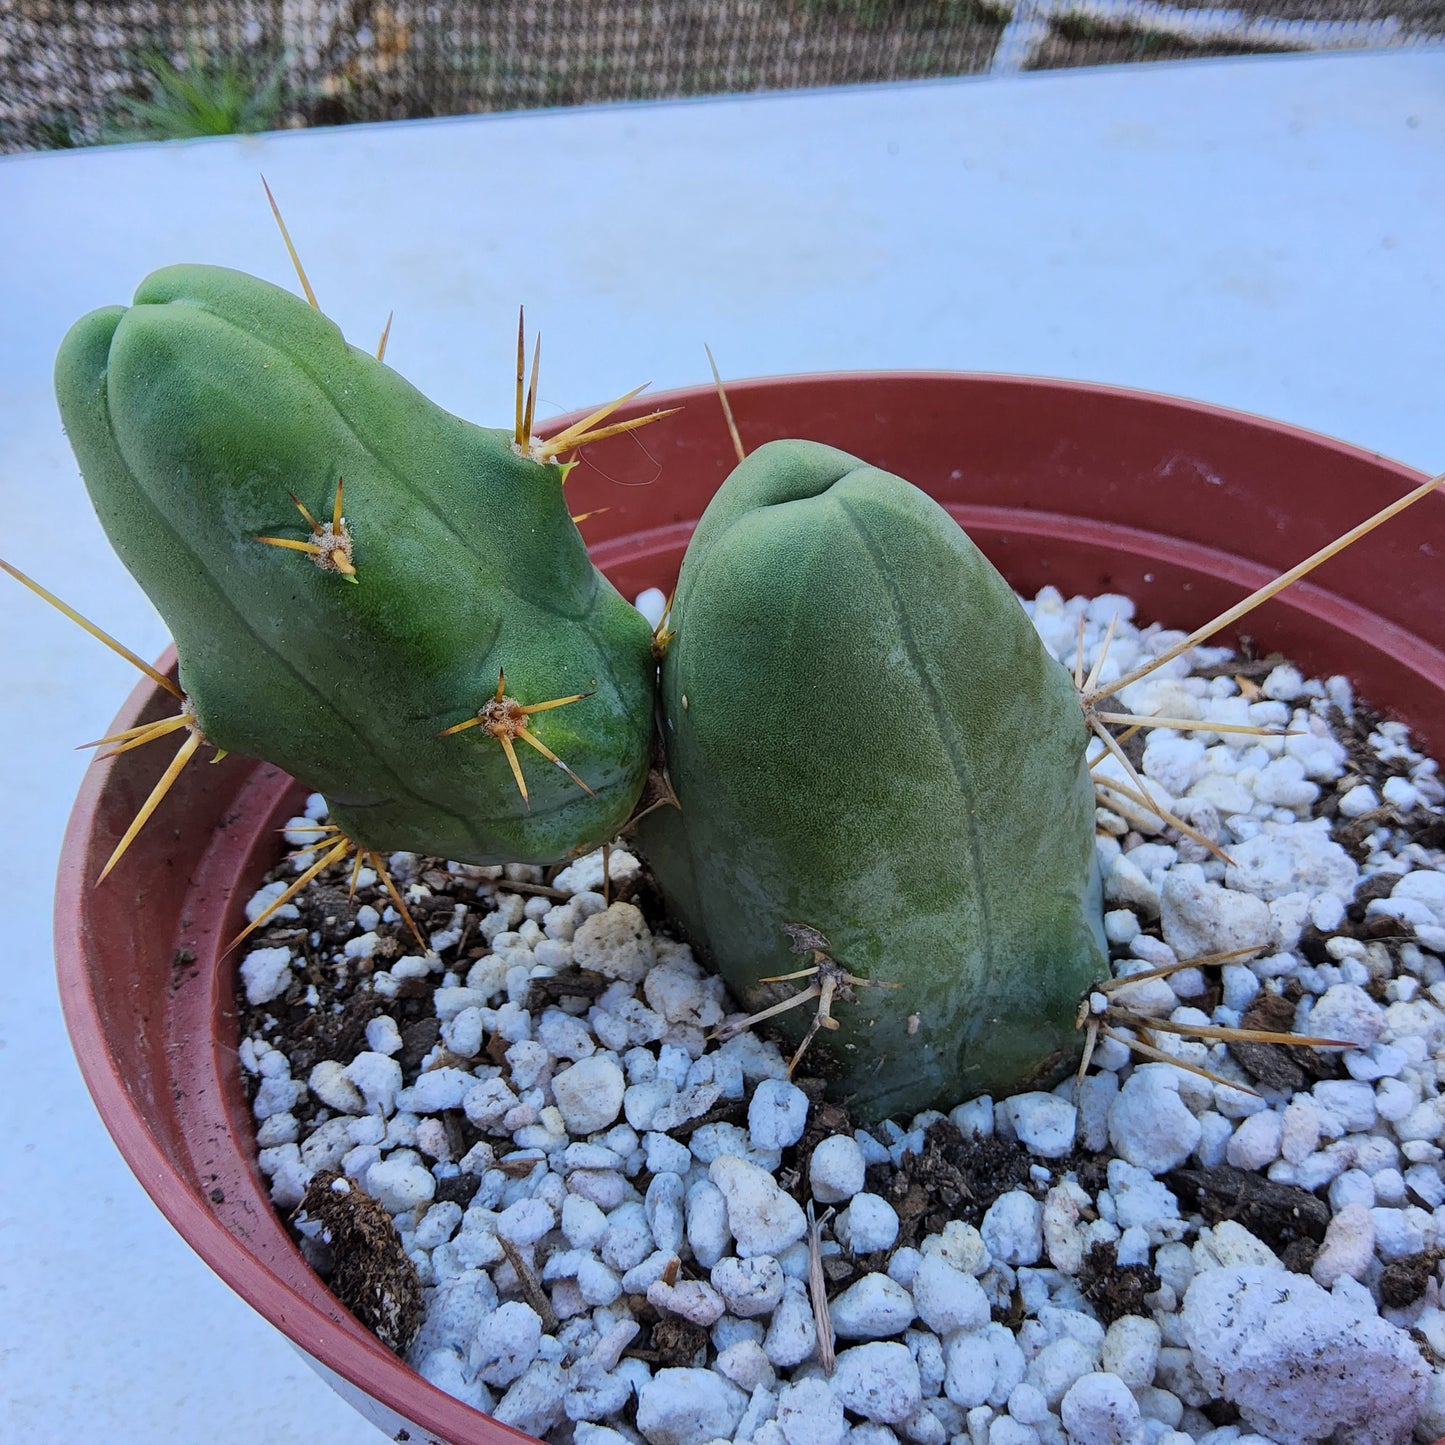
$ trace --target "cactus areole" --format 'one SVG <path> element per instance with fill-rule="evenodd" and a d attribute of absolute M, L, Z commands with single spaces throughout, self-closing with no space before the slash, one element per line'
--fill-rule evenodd
<path fill-rule="evenodd" d="M 912 485 L 824 445 L 783 440 L 759 448 L 734 470 L 706 510 L 686 555 L 672 610 L 673 640 L 662 667 L 662 710 L 671 777 L 681 808 L 645 817 L 641 839 L 665 893 L 740 998 L 760 1010 L 807 986 L 809 978 L 764 982 L 808 967 L 793 945 L 803 927 L 823 936 L 827 957 L 849 974 L 893 986 L 851 988 L 811 1047 L 825 1047 L 837 1071 L 834 1091 L 869 1119 L 1057 1079 L 1075 1055 L 1080 996 L 1107 973 L 1085 726 L 1073 680 L 1045 650 L 1012 590 L 946 512 Z M 777 1017 L 800 1034 L 813 1010 L 805 1006 Z"/>
<path fill-rule="evenodd" d="M 268 759 L 327 796 L 334 821 L 359 844 L 374 850 L 408 849 L 473 863 L 550 862 L 610 838 L 627 819 L 645 779 L 652 729 L 653 668 L 648 625 L 591 564 L 565 503 L 561 467 L 516 454 L 509 434 L 468 424 L 435 406 L 383 363 L 347 344 L 331 320 L 285 291 L 234 271 L 184 265 L 152 274 L 131 305 L 84 316 L 65 338 L 55 368 L 60 409 L 93 502 L 114 547 L 165 618 L 177 645 L 181 680 L 205 737 L 218 747 Z M 585 789 L 527 745 L 516 747 L 530 796 L 523 798 L 493 724 L 456 736 L 439 735 L 492 702 L 504 671 L 507 697 L 521 707 L 585 693 L 576 703 L 527 716 L 529 732 L 586 784 Z M 345 523 L 332 528 L 332 503 L 344 479 Z M 262 537 L 315 545 L 316 551 L 264 543 Z"/>
<path fill-rule="evenodd" d="M 84 316 L 64 339 L 55 370 L 61 413 L 98 514 L 115 547 L 175 636 L 189 724 L 216 747 L 267 759 L 326 796 L 333 821 L 358 849 L 414 851 L 471 863 L 550 862 L 596 847 L 628 823 L 643 787 L 658 712 L 677 801 L 639 816 L 636 836 L 683 927 L 750 1009 L 764 1009 L 810 989 L 809 1006 L 777 1016 L 783 1028 L 817 1033 L 811 1061 L 865 1120 L 1056 1079 L 1078 1053 L 1078 1001 L 1107 972 L 1083 711 L 1070 677 L 1045 651 L 1011 590 L 945 512 L 913 486 L 833 449 L 800 440 L 767 444 L 738 466 L 706 510 L 681 569 L 658 707 L 650 627 L 594 568 L 564 500 L 562 468 L 527 446 L 531 416 L 513 437 L 446 414 L 297 297 L 235 271 L 176 266 L 148 277 L 132 304 Z"/>

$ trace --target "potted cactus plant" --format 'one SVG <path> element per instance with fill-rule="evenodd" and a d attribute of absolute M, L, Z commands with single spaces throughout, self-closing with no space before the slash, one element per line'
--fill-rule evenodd
<path fill-rule="evenodd" d="M 1088 743 L 1134 721 L 1108 706 L 1123 680 L 1068 672 L 1044 650 L 1010 583 L 1138 591 L 1165 621 L 1259 585 L 1378 503 L 1374 525 L 1431 489 L 1405 470 L 1300 432 L 1191 405 L 1099 389 L 988 378 L 840 378 L 735 388 L 731 396 L 760 445 L 744 456 L 697 394 L 648 410 L 632 396 L 573 421 L 538 429 L 519 336 L 517 415 L 507 430 L 481 429 L 440 411 L 304 301 L 239 273 L 177 266 L 144 281 L 132 306 L 93 313 L 71 330 L 56 362 L 61 412 L 102 524 L 173 630 L 179 672 L 153 672 L 107 740 L 121 753 L 92 774 L 73 821 L 57 907 L 64 998 L 93 1092 L 129 1159 L 195 1247 L 386 1426 L 455 1443 L 515 1437 L 413 1375 L 331 1301 L 265 1204 L 235 1062 L 234 943 L 265 920 L 238 916 L 302 790 L 325 794 L 332 821 L 301 884 L 342 862 L 373 868 L 410 922 L 385 860 L 399 850 L 479 865 L 564 862 L 628 831 L 686 934 L 754 1017 L 773 1017 L 826 1061 L 831 1090 L 865 1122 L 1056 1083 L 1079 1063 L 1079 1006 L 1108 975 Z M 1368 565 L 1338 562 L 1334 589 L 1269 602 L 1254 624 L 1302 658 L 1351 670 L 1380 702 L 1428 730 L 1445 687 L 1436 610 L 1417 605 L 1439 578 L 1414 554 L 1383 586 Z M 624 504 L 572 460 L 650 422 L 667 481 Z M 1238 543 L 1235 531 L 1282 468 L 1314 478 L 1315 504 L 1285 538 Z M 1208 451 L 1231 484 L 1211 512 L 1150 482 L 1161 446 Z M 668 618 L 653 629 L 619 592 L 670 582 L 681 566 Z M 591 557 L 573 518 L 606 500 Z M 182 745 L 168 764 L 141 746 L 174 733 Z M 120 1027 L 121 999 L 140 999 L 141 1031 Z M 228 758 L 216 769 L 185 766 L 203 747 Z M 161 953 L 174 962 L 161 987 L 147 973 Z M 171 837 L 141 826 L 163 808 Z M 155 916 L 142 928 L 132 909 L 142 895 Z"/>

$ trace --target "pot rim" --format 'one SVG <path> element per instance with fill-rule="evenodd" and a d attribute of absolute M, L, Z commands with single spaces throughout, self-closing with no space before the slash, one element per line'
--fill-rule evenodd
<path fill-rule="evenodd" d="M 89 986 L 84 899 L 92 886 L 84 873 L 104 794 L 127 757 L 95 757 L 85 773 L 65 831 L 57 875 L 54 922 L 58 983 L 63 1012 L 80 1068 L 98 1112 L 126 1162 L 166 1218 L 218 1276 L 308 1356 L 386 1406 L 445 1439 L 478 1439 L 478 1412 L 431 1384 L 349 1317 L 334 1318 L 281 1279 L 243 1244 L 190 1188 L 146 1121 L 106 1040 L 99 1002 Z M 1334 437 L 1249 412 L 1184 397 L 1121 386 L 1039 376 L 936 370 L 815 372 L 726 382 L 733 402 L 780 388 L 865 381 L 900 386 L 979 382 L 1038 387 L 1083 398 L 1110 397 L 1187 412 L 1226 424 L 1240 424 L 1320 447 L 1394 474 L 1403 486 L 1419 485 L 1423 473 Z M 132 725 L 158 697 L 160 689 L 143 677 L 116 716 L 112 731 Z M 705 384 L 644 396 L 645 407 L 715 402 L 715 388 Z M 1066 524 L 1076 533 L 1080 519 L 1058 512 L 1025 512 L 1024 521 L 1048 532 Z M 1152 548 L 1163 534 L 1101 522 L 1094 525 L 1116 540 L 1133 529 L 1133 545 Z M 532 1438 L 487 1416 L 492 1439 L 525 1442 Z M 600 566 L 628 542 L 630 534 L 602 541 L 594 551 Z M 1194 544 L 1190 566 L 1231 555 Z M 553 432 L 585 413 L 577 412 L 547 422 L 538 434 Z M 953 508 L 981 521 L 1004 508 Z M 176 653 L 169 647 L 158 664 L 162 671 L 174 671 Z M 1423 647 L 1423 641 L 1398 628 L 1402 638 Z M 245 1141 L 243 1152 L 253 1161 L 254 1139 Z"/>

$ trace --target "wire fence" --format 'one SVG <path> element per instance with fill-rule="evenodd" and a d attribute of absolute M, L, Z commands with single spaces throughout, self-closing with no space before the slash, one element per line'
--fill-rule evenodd
<path fill-rule="evenodd" d="M 199 0 L 0 0 L 0 151 L 40 149 L 218 128 L 259 129 L 578 104 L 1187 57 L 1355 46 L 1432 43 L 1445 32 L 1445 0 L 1243 0 L 1233 9 L 1146 0 L 530 0 Z"/>

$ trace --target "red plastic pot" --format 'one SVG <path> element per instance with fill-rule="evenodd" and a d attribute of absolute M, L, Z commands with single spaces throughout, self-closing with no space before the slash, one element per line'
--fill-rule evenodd
<path fill-rule="evenodd" d="M 104 887 L 92 880 L 166 763 L 165 749 L 138 749 L 89 769 L 70 822 L 59 871 L 56 912 L 57 958 L 64 1010 L 86 1082 L 122 1154 L 165 1215 L 222 1279 L 287 1335 L 346 1398 L 393 1438 L 467 1445 L 527 1439 L 425 1383 L 356 1324 L 304 1263 L 268 1202 L 238 1068 L 233 989 L 236 958 L 220 952 L 241 926 L 241 907 L 281 851 L 275 828 L 294 811 L 302 790 L 271 766 L 240 758 L 189 769 Z M 1195 626 L 1423 480 L 1417 473 L 1363 451 L 1277 423 L 1175 399 L 1072 383 L 949 373 L 809 377 L 734 384 L 729 392 L 746 447 L 786 435 L 827 441 L 907 477 L 944 502 L 1016 587 L 1028 592 L 1050 582 L 1067 594 L 1118 590 L 1137 599 L 1140 617 Z M 1281 649 L 1311 672 L 1345 672 L 1375 705 L 1406 722 L 1438 754 L 1445 737 L 1445 499 L 1432 497 L 1249 618 L 1245 626 L 1261 649 Z M 638 435 L 597 444 L 567 484 L 575 512 L 608 508 L 582 524 L 598 563 L 626 595 L 672 583 L 694 521 L 733 463 L 733 449 L 713 393 L 700 389 L 650 400 L 684 409 Z M 159 715 L 174 703 L 148 683 L 134 691 L 114 727 Z"/>

